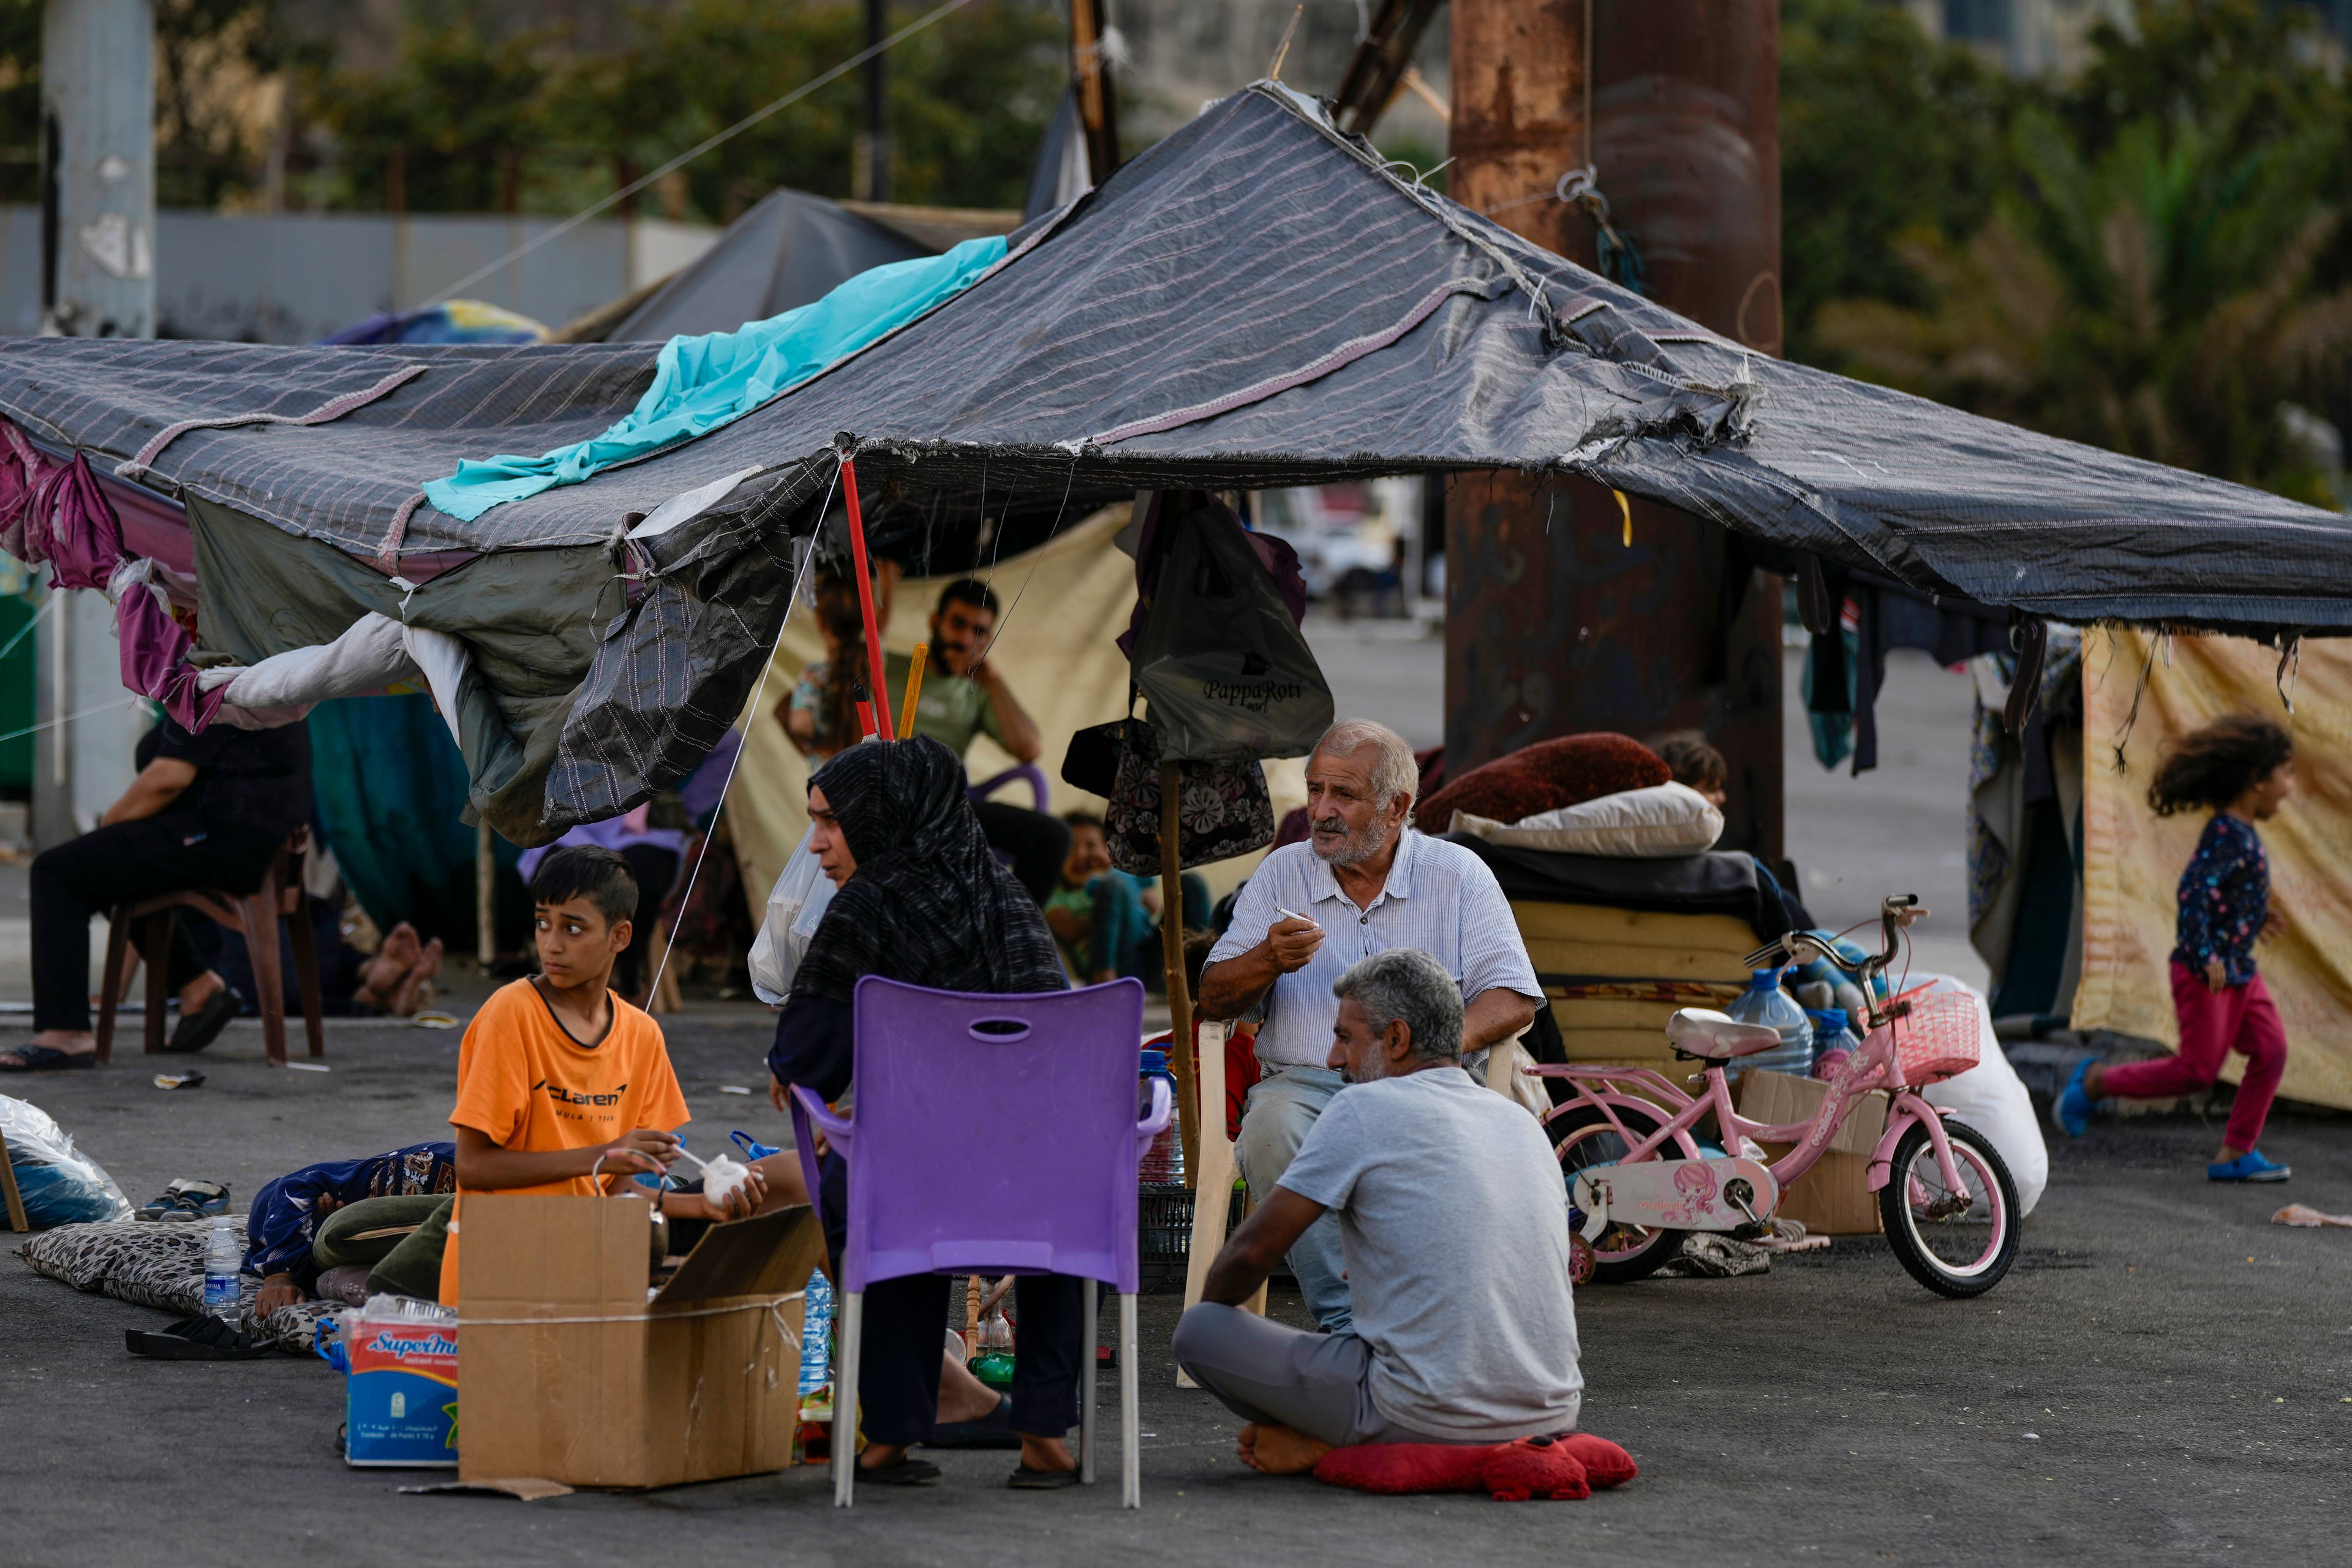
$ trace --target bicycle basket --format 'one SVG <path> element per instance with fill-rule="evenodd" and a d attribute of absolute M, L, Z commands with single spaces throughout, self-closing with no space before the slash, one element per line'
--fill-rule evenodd
<path fill-rule="evenodd" d="M 1912 997 L 1909 1014 L 1893 1021 L 1895 1054 L 1906 1083 L 1916 1089 L 1953 1077 L 1978 1066 L 1980 1051 L 1980 1026 L 1975 998 L 1961 993 L 1942 990 Z"/>

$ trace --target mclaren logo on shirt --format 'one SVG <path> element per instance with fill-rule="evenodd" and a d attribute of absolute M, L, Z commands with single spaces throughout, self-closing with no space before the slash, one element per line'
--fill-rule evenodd
<path fill-rule="evenodd" d="M 544 1091 L 551 1100 L 562 1105 L 583 1107 L 607 1107 L 618 1104 L 629 1087 L 625 1083 L 611 1092 L 589 1092 L 570 1090 L 542 1079 L 533 1085 L 533 1092 Z"/>

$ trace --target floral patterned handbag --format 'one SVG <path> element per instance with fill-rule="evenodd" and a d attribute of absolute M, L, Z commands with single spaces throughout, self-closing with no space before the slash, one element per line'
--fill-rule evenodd
<path fill-rule="evenodd" d="M 1206 761 L 1179 763 L 1180 805 L 1179 862 L 1181 867 L 1198 866 L 1254 851 L 1271 843 L 1276 827 L 1263 769 L 1256 761 Z M 1160 847 L 1162 759 L 1158 733 L 1147 720 L 1123 721 L 1116 771 L 1106 816 L 1106 834 L 1114 867 L 1132 874 L 1156 877 L 1162 870 Z"/>

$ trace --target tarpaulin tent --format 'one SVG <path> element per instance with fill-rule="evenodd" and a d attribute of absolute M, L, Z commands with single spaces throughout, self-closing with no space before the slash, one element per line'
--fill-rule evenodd
<path fill-rule="evenodd" d="M 1102 810 L 1103 802 L 1066 784 L 1058 767 L 1073 732 L 1120 717 L 1129 694 L 1127 665 L 1105 652 L 1129 626 L 1136 597 L 1134 561 L 1114 542 L 1131 517 L 1124 504 L 1064 526 L 1043 546 L 991 559 L 971 574 L 990 585 L 1004 608 L 988 658 L 1039 729 L 1052 811 Z M 804 604 L 783 631 L 758 710 L 744 716 L 745 744 L 728 806 L 732 839 L 746 887 L 763 896 L 807 826 L 805 784 L 810 768 L 772 715 L 803 668 L 826 657 L 814 617 Z M 928 636 L 928 620 L 942 587 L 964 573 L 898 581 L 881 637 L 887 651 L 905 654 Z M 1276 816 L 1305 802 L 1302 760 L 1284 758 L 1264 763 Z M 1013 761 L 983 735 L 974 741 L 967 769 L 974 781 L 984 780 Z M 1256 855 L 1202 868 L 1214 893 L 1225 892 L 1256 864 Z M 1030 792 L 1014 784 L 1001 797 L 1013 805 L 1029 805 Z"/>
<path fill-rule="evenodd" d="M 784 612 L 798 537 L 814 528 L 846 435 L 867 488 L 914 510 L 966 505 L 980 489 L 1088 498 L 1148 487 L 1266 488 L 1411 471 L 1496 468 L 1583 475 L 1829 563 L 2042 617 L 2162 621 L 2254 633 L 2352 630 L 2352 522 L 2272 495 L 2048 437 L 1751 353 L 1396 176 L 1307 99 L 1265 82 L 1221 101 L 1079 200 L 1014 232 L 1004 256 L 964 288 L 817 376 L 693 442 L 459 521 L 418 505 L 420 486 L 474 457 L 544 451 L 593 437 L 635 407 L 656 369 L 650 344 L 366 350 L 47 340 L 0 346 L 0 408 L 37 436 L 121 461 L 191 502 L 200 558 L 204 650 L 243 660 L 331 640 L 373 611 L 398 628 L 418 663 L 457 649 L 449 701 L 478 811 L 520 842 L 616 814 L 684 774 L 737 719 Z M 337 413 L 299 427 L 191 427 L 192 419 Z"/>
<path fill-rule="evenodd" d="M 2180 637 L 2158 650 L 2155 635 L 2117 626 L 2091 633 L 2084 649 L 2084 852 L 2081 972 L 2070 1024 L 2077 1031 L 2109 1029 L 2172 1045 L 2179 1036 L 2168 971 L 2179 910 L 2177 888 L 2207 819 L 2199 812 L 2158 818 L 2145 796 L 2166 747 L 2184 734 L 2229 712 L 2257 712 L 2288 728 L 2297 739 L 2295 793 L 2276 817 L 2261 825 L 2274 910 L 2284 924 L 2255 950 L 2291 1045 L 2281 1093 L 2296 1100 L 2352 1110 L 2352 1043 L 2342 1024 L 2352 1003 L 2352 893 L 2343 871 L 2344 847 L 2352 831 L 2352 646 L 2330 642 L 2282 669 L 2277 653 L 2232 638 Z M 2233 1056 L 2224 1069 L 2233 1082 L 2244 1064 Z"/>
<path fill-rule="evenodd" d="M 849 278 L 876 266 L 936 253 L 903 233 L 817 195 L 779 188 L 730 224 L 709 251 L 666 280 L 606 334 L 609 342 L 663 342 L 674 335 L 726 331 L 814 301 Z"/>

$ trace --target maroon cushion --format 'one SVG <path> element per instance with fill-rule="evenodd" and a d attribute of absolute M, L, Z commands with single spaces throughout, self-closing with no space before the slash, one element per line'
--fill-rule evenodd
<path fill-rule="evenodd" d="M 1415 815 L 1426 832 L 1446 832 L 1457 810 L 1505 824 L 1622 791 L 1652 787 L 1671 781 L 1671 770 L 1656 754 L 1630 737 L 1604 731 L 1540 742 L 1459 775 L 1421 804 Z"/>

